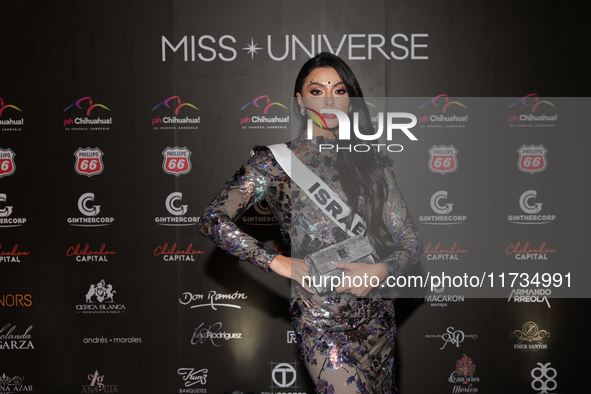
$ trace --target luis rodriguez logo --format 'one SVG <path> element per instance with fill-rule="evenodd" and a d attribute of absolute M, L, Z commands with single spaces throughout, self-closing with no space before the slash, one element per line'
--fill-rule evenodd
<path fill-rule="evenodd" d="M 110 112 L 112 110 L 102 104 L 94 103 L 91 97 L 84 97 L 79 99 L 64 109 L 64 113 L 68 112 L 69 113 L 78 114 L 78 117 L 65 119 L 62 121 L 66 131 L 70 131 L 79 130 L 83 131 L 94 130 L 110 130 L 110 126 L 112 125 L 112 117 L 107 118 L 95 117 L 98 114 L 105 114 L 104 110 Z"/>
<path fill-rule="evenodd" d="M 243 129 L 286 129 L 290 119 L 289 115 L 282 110 L 272 111 L 272 114 L 269 114 L 270 108 L 276 106 L 285 110 L 289 110 L 286 106 L 278 102 L 271 102 L 269 95 L 262 95 L 245 104 L 240 110 L 243 114 L 240 119 L 240 123 Z"/>
<path fill-rule="evenodd" d="M 154 130 L 197 130 L 201 121 L 200 116 L 196 117 L 188 116 L 199 110 L 196 106 L 190 103 L 182 103 L 180 96 L 172 96 L 157 104 L 152 110 L 154 116 L 151 121 Z M 159 112 L 167 113 L 169 115 L 156 116 Z M 155 111 L 159 108 L 163 109 L 167 108 L 171 110 Z M 180 115 L 181 110 L 185 116 L 184 117 Z"/>
<path fill-rule="evenodd" d="M 5 104 L 4 100 L 0 97 L 0 131 L 22 131 L 24 124 L 24 118 L 17 119 L 13 119 L 10 115 L 18 114 L 19 112 L 23 112 L 22 110 L 14 105 L 10 104 Z"/>

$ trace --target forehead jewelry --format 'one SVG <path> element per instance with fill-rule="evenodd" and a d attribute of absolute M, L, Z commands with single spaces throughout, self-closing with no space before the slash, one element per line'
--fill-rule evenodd
<path fill-rule="evenodd" d="M 320 85 L 325 85 L 325 84 L 317 81 L 314 81 L 312 78 L 309 83 L 311 85 L 313 83 L 322 84 Z M 342 80 L 339 81 L 334 83 L 332 84 L 334 85 L 335 85 L 342 82 Z M 332 83 L 329 80 L 326 84 L 329 85 Z"/>

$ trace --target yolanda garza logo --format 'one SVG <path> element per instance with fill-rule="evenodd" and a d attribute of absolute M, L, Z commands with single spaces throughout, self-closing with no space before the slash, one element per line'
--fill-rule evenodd
<path fill-rule="evenodd" d="M 513 289 L 510 294 L 508 301 L 509 303 L 512 298 L 514 302 L 519 303 L 529 303 L 538 302 L 540 303 L 545 302 L 550 309 L 551 307 L 547 297 L 551 295 L 551 289 Z"/>
<path fill-rule="evenodd" d="M 535 224 L 550 224 L 556 219 L 556 215 L 545 214 L 543 215 L 537 215 L 541 212 L 543 203 L 535 203 L 531 201 L 537 199 L 537 190 L 528 190 L 521 194 L 519 201 L 519 206 L 526 215 L 509 215 L 508 218 L 509 222 L 513 224 L 524 224 L 528 225 Z"/>
<path fill-rule="evenodd" d="M 13 206 L 7 205 L 8 197 L 5 193 L 0 193 L 0 228 L 17 227 L 24 225 L 27 221 L 27 219 L 22 217 L 10 217 L 13 212 Z"/>
<path fill-rule="evenodd" d="M 66 220 L 71 226 L 82 227 L 98 227 L 110 225 L 114 222 L 114 217 L 104 217 L 98 216 L 101 210 L 101 205 L 91 205 L 95 198 L 94 193 L 89 192 L 81 195 L 81 196 L 78 200 L 78 208 L 81 213 L 87 217 L 71 217 Z"/>
<path fill-rule="evenodd" d="M 179 304 L 186 306 L 190 305 L 190 308 L 210 307 L 214 310 L 218 310 L 219 307 L 241 309 L 241 306 L 230 302 L 233 301 L 245 300 L 249 297 L 244 294 L 239 292 L 229 293 L 219 293 L 211 289 L 205 298 L 204 294 L 185 292 L 179 298 Z"/>
<path fill-rule="evenodd" d="M 16 155 L 10 148 L 4 149 L 0 148 L 0 178 L 14 174 L 16 170 L 16 166 L 14 158 Z"/>
<path fill-rule="evenodd" d="M 286 106 L 278 102 L 272 102 L 268 95 L 263 95 L 254 99 L 246 104 L 240 109 L 241 113 L 240 122 L 242 129 L 287 129 L 290 121 L 290 115 L 285 111 L 289 111 Z M 270 111 L 273 106 L 274 110 Z M 275 111 L 275 106 L 278 107 Z"/>
<path fill-rule="evenodd" d="M 72 246 L 67 249 L 66 254 L 67 257 L 74 257 L 77 262 L 109 262 L 108 257 L 116 255 L 117 253 L 116 251 L 112 251 L 107 249 L 106 244 L 102 244 L 102 245 L 98 250 L 91 248 L 89 244 L 83 246 L 80 244 L 75 245 L 77 246 Z"/>
<path fill-rule="evenodd" d="M 30 333 L 33 327 L 31 324 L 24 332 L 20 333 L 16 330 L 16 326 L 8 323 L 1 328 L 0 329 L 0 350 L 20 350 L 35 349 L 32 340 L 32 336 Z"/>
<path fill-rule="evenodd" d="M 157 246 L 154 251 L 154 256 L 162 256 L 163 261 L 169 262 L 184 261 L 188 261 L 195 262 L 195 255 L 200 255 L 204 253 L 203 251 L 199 250 L 193 250 L 193 244 L 191 243 L 184 249 L 177 246 L 177 243 L 172 244 L 170 247 L 168 243 L 166 243 L 162 246 Z"/>
<path fill-rule="evenodd" d="M 452 391 L 452 393 L 475 393 L 479 391 L 475 384 L 480 382 L 479 378 L 475 376 L 476 370 L 476 366 L 473 360 L 464 353 L 463 357 L 457 361 L 454 371 L 450 375 L 447 382 L 454 384 Z"/>
<path fill-rule="evenodd" d="M 549 332 L 545 330 L 540 330 L 537 324 L 532 321 L 528 321 L 523 326 L 521 330 L 516 330 L 510 333 L 510 336 L 516 338 L 517 342 L 514 346 L 515 351 L 516 350 L 535 351 L 548 349 L 548 345 L 544 343 L 544 340 L 550 336 Z"/>
<path fill-rule="evenodd" d="M 475 334 L 466 334 L 461 330 L 457 330 L 452 327 L 448 327 L 445 333 L 443 334 L 430 335 L 430 334 L 425 335 L 425 338 L 430 339 L 440 339 L 444 342 L 440 350 L 442 350 L 449 344 L 456 347 L 460 347 L 460 345 L 466 338 L 475 340 L 479 337 Z"/>
<path fill-rule="evenodd" d="M 546 247 L 546 243 L 544 240 L 539 247 L 535 248 L 530 247 L 530 242 L 525 242 L 522 246 L 520 242 L 514 244 L 510 244 L 506 249 L 506 254 L 510 256 L 514 256 L 515 260 L 548 260 L 548 254 L 555 253 L 559 252 L 555 249 L 551 249 Z"/>
<path fill-rule="evenodd" d="M 449 215 L 453 210 L 453 203 L 445 203 L 442 201 L 447 201 L 448 195 L 446 190 L 436 191 L 431 197 L 430 202 L 431 209 L 438 215 L 431 215 L 419 216 L 419 221 L 425 224 L 434 225 L 453 225 L 460 224 L 467 220 L 467 215 L 457 215 L 459 214 Z"/>
<path fill-rule="evenodd" d="M 226 62 L 231 62 L 237 59 L 239 53 L 236 49 L 241 49 L 240 54 L 246 57 L 263 56 L 275 62 L 297 60 L 299 55 L 304 57 L 304 61 L 323 51 L 328 51 L 346 60 L 372 60 L 376 57 L 388 60 L 425 60 L 429 59 L 427 51 L 428 45 L 427 40 L 429 36 L 427 33 L 397 33 L 387 36 L 378 33 L 360 34 L 345 34 L 339 35 L 313 34 L 301 36 L 287 34 L 278 36 L 267 35 L 266 39 L 253 37 L 237 39 L 233 36 L 227 34 L 216 37 L 209 35 L 196 36 L 192 35 L 186 35 L 171 41 L 165 36 L 161 36 L 161 51 L 163 63 L 172 59 L 195 62 L 210 62 L 216 59 Z M 266 49 L 259 46 L 259 42 L 266 42 Z"/>
<path fill-rule="evenodd" d="M 542 145 L 522 145 L 517 151 L 519 154 L 518 163 L 517 163 L 519 170 L 523 172 L 527 172 L 533 175 L 534 173 L 541 172 L 545 170 L 547 166 L 547 162 L 546 157 L 547 149 Z"/>
<path fill-rule="evenodd" d="M 100 375 L 96 369 L 95 372 L 87 375 L 87 377 L 90 382 L 86 385 L 82 385 L 82 389 L 81 393 L 96 393 L 100 392 L 105 393 L 118 393 L 118 385 L 112 384 L 108 385 L 104 383 L 104 375 Z"/>
<path fill-rule="evenodd" d="M 338 122 L 338 133 L 336 133 L 339 143 L 335 144 L 319 143 L 319 151 L 326 150 L 346 151 L 351 152 L 367 152 L 373 148 L 380 152 L 388 152 L 395 153 L 402 152 L 404 148 L 401 144 L 387 144 L 381 143 L 340 145 L 341 141 L 351 141 L 351 122 L 348 114 L 342 111 L 335 109 L 327 109 L 323 108 L 318 111 L 308 107 L 303 107 L 309 117 L 307 120 L 307 127 L 306 131 L 308 140 L 312 140 L 314 123 L 315 123 L 322 129 L 329 129 L 324 115 L 331 114 L 337 118 Z M 387 141 L 393 140 L 393 130 L 401 130 L 411 141 L 419 141 L 409 130 L 417 124 L 417 119 L 413 114 L 404 112 L 386 112 L 386 135 Z M 384 113 L 380 111 L 377 115 L 378 119 L 378 126 L 373 135 L 362 134 L 359 128 L 359 114 L 353 111 L 353 132 L 356 137 L 363 141 L 377 141 L 382 137 L 384 130 Z M 410 123 L 395 123 L 393 119 L 410 119 Z M 364 101 L 361 105 L 365 105 Z"/>
<path fill-rule="evenodd" d="M 2 294 L 0 297 L 0 305 L 3 307 L 16 307 L 20 306 L 25 307 L 30 307 L 33 303 L 31 294 Z"/>
<path fill-rule="evenodd" d="M 113 123 L 112 117 L 106 118 L 100 117 L 100 114 L 105 114 L 105 110 L 110 112 L 112 110 L 102 104 L 95 104 L 91 97 L 84 97 L 77 100 L 64 109 L 62 113 L 70 113 L 79 114 L 78 117 L 72 118 L 71 116 L 68 118 L 63 120 L 63 124 L 65 131 L 92 131 L 103 130 L 108 131 Z"/>
<path fill-rule="evenodd" d="M 20 376 L 16 376 L 10 377 L 3 373 L 0 377 L 0 392 L 3 393 L 31 392 L 35 391 L 34 390 L 32 385 L 24 384 L 24 377 Z"/>
<path fill-rule="evenodd" d="M 152 111 L 156 117 L 150 120 L 154 130 L 197 130 L 198 126 L 201 122 L 200 116 L 196 117 L 190 117 L 189 115 L 200 109 L 190 103 L 182 103 L 180 96 L 172 96 L 157 104 L 152 110 Z M 166 113 L 173 112 L 173 115 L 156 115 L 161 112 Z M 183 108 L 183 114 L 188 115 L 184 117 L 178 116 Z M 174 111 L 165 110 L 162 108 L 167 108 Z M 156 111 L 159 107 L 162 110 Z"/>
<path fill-rule="evenodd" d="M 233 339 L 242 339 L 242 333 L 233 333 L 222 331 L 222 322 L 218 322 L 213 324 L 209 325 L 202 323 L 196 328 L 195 328 L 190 342 L 192 346 L 193 345 L 208 343 L 210 343 L 214 346 L 217 347 L 221 346 L 221 341 L 227 341 Z"/>
<path fill-rule="evenodd" d="M 102 173 L 104 167 L 102 158 L 104 153 L 98 148 L 88 148 L 78 148 L 74 154 L 76 158 L 75 165 L 75 170 L 78 174 L 83 175 L 90 177 L 94 175 L 97 175 Z"/>
<path fill-rule="evenodd" d="M 418 122 L 421 128 L 465 128 L 468 121 L 468 114 L 465 113 L 467 108 L 465 105 L 458 101 L 453 100 L 451 101 L 447 94 L 440 94 L 430 99 L 420 106 L 418 110 L 422 110 L 418 117 Z"/>
<path fill-rule="evenodd" d="M 521 98 L 512 103 L 509 107 L 511 113 L 508 117 L 508 122 L 510 127 L 555 127 L 558 120 L 558 115 L 556 112 L 556 105 L 546 100 L 541 100 L 536 93 L 531 93 Z"/>
<path fill-rule="evenodd" d="M 2 250 L 2 246 L 0 243 L 0 263 L 21 263 L 21 257 L 29 255 L 31 253 L 24 251 L 18 251 L 18 244 L 15 244 L 10 251 L 6 251 Z"/>
<path fill-rule="evenodd" d="M 249 225 L 277 225 L 278 223 L 270 208 L 268 204 L 264 199 L 253 206 L 253 207 L 245 212 L 241 218 L 242 222 Z"/>
<path fill-rule="evenodd" d="M 167 147 L 162 153 L 164 160 L 162 166 L 165 173 L 177 176 L 189 173 L 192 167 L 190 159 L 191 151 L 184 147 L 180 148 L 175 146 L 174 148 Z"/>
<path fill-rule="evenodd" d="M 18 112 L 22 113 L 23 111 L 19 108 L 14 105 L 9 104 L 5 104 L 4 100 L 0 97 L 0 131 L 22 131 L 24 126 L 24 118 L 22 117 L 14 119 L 9 115 L 14 114 L 18 114 Z"/>
<path fill-rule="evenodd" d="M 557 372 L 555 368 L 550 367 L 551 363 L 549 362 L 544 364 L 537 362 L 538 367 L 532 369 L 531 373 L 531 377 L 533 378 L 531 385 L 532 388 L 537 391 L 541 394 L 546 394 L 550 392 L 554 392 L 557 387 L 557 383 L 555 379 L 557 376 Z"/>
<path fill-rule="evenodd" d="M 184 387 L 191 387 L 197 384 L 204 385 L 207 383 L 208 369 L 182 368 L 178 368 L 177 372 L 184 382 Z M 188 391 L 181 389 L 178 393 L 193 393 L 193 391 Z"/>
<path fill-rule="evenodd" d="M 466 255 L 469 251 L 466 249 L 461 249 L 457 247 L 457 242 L 454 242 L 449 248 L 442 247 L 440 242 L 437 242 L 434 247 L 430 241 L 426 247 L 424 252 L 427 260 L 452 260 L 459 261 L 459 255 Z"/>
<path fill-rule="evenodd" d="M 167 226 L 193 226 L 198 224 L 199 217 L 191 216 L 184 216 L 188 210 L 188 205 L 183 205 L 181 204 L 183 196 L 181 192 L 174 192 L 169 194 L 165 202 L 165 206 L 168 212 L 175 216 L 156 217 L 155 221 L 158 225 Z"/>
<path fill-rule="evenodd" d="M 430 171 L 444 175 L 444 174 L 453 172 L 457 170 L 458 164 L 457 155 L 458 151 L 453 145 L 449 146 L 441 145 L 443 146 L 434 146 L 429 149 L 430 158 L 428 165 Z"/>
<path fill-rule="evenodd" d="M 82 304 L 76 305 L 77 313 L 88 314 L 116 314 L 125 313 L 126 309 L 124 304 L 114 304 L 114 296 L 117 292 L 113 288 L 112 284 L 107 284 L 103 278 L 98 284 L 91 284 L 90 287 L 85 296 L 86 304 Z"/>

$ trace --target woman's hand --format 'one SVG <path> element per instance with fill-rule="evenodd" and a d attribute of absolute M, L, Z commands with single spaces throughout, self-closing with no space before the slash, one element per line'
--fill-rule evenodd
<path fill-rule="evenodd" d="M 301 279 L 305 276 L 309 277 L 309 272 L 303 259 L 292 258 L 281 255 L 277 255 L 270 263 L 270 269 L 279 275 L 291 279 L 296 280 L 307 292 L 313 292 L 309 285 L 308 280 L 304 285 Z"/>
<path fill-rule="evenodd" d="M 375 279 L 371 280 L 372 277 L 376 277 L 380 280 L 377 282 L 382 282 L 387 276 L 387 269 L 384 263 L 371 264 L 359 263 L 333 262 L 336 267 L 345 271 L 345 277 L 348 277 L 352 280 L 345 279 L 343 285 L 336 288 L 335 291 L 339 293 L 348 292 L 353 295 L 360 297 L 366 296 L 377 284 Z M 361 283 L 361 286 L 354 286 L 355 282 L 357 284 Z M 371 286 L 372 282 L 375 286 Z"/>

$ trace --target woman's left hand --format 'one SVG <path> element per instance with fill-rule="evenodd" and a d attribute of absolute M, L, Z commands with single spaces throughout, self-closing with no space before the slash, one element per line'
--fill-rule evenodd
<path fill-rule="evenodd" d="M 350 281 L 345 279 L 343 284 L 334 290 L 339 293 L 346 292 L 359 297 L 362 297 L 366 295 L 374 288 L 378 285 L 376 282 L 382 282 L 387 276 L 387 269 L 383 263 L 372 264 L 358 263 L 334 262 L 333 263 L 336 267 L 345 271 L 345 278 L 350 278 Z M 360 284 L 360 286 L 355 286 L 355 284 Z M 377 277 L 379 279 L 372 278 L 373 277 Z"/>

